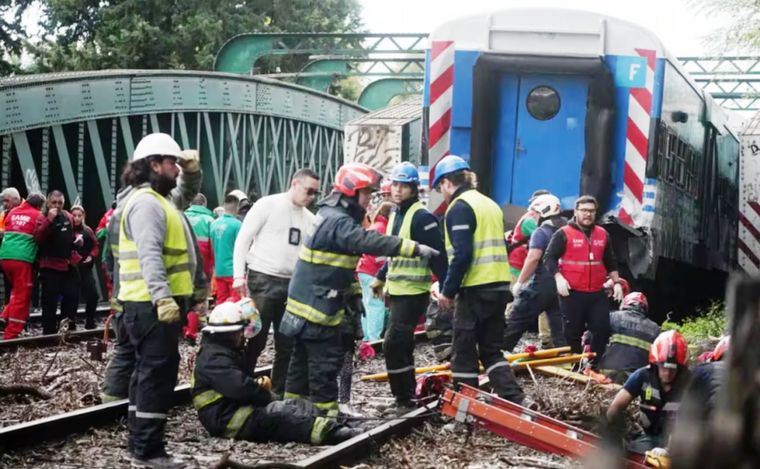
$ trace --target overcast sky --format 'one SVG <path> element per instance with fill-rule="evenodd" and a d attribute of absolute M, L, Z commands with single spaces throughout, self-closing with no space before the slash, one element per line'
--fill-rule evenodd
<path fill-rule="evenodd" d="M 530 1 L 510 0 L 360 0 L 363 10 L 363 18 L 366 28 L 371 32 L 420 32 L 429 33 L 439 24 L 451 19 L 479 13 L 515 7 L 551 7 L 574 8 L 599 12 L 639 24 L 651 30 L 659 36 L 667 49 L 677 56 L 692 55 L 706 55 L 714 53 L 705 44 L 705 37 L 721 24 L 719 19 L 713 18 L 708 19 L 705 14 L 699 11 L 687 0 L 534 0 Z"/>

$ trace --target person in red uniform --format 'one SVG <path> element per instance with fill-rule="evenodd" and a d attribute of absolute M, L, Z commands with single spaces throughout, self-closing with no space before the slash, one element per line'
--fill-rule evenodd
<path fill-rule="evenodd" d="M 5 327 L 3 338 L 5 340 L 16 338 L 22 331 L 28 318 L 30 309 L 33 284 L 33 264 L 37 256 L 38 246 L 35 240 L 35 235 L 42 222 L 42 217 L 40 210 L 45 201 L 45 197 L 38 193 L 32 193 L 21 205 L 10 210 L 5 216 L 4 225 L 5 232 L 3 244 L 0 248 L 0 266 L 10 282 L 5 285 L 11 290 L 10 299 L 2 313 L 0 321 Z"/>
<path fill-rule="evenodd" d="M 529 201 L 529 208 L 520 218 L 512 231 L 510 231 L 506 239 L 508 247 L 508 260 L 511 274 L 513 281 L 516 281 L 526 261 L 528 253 L 528 244 L 532 233 L 537 229 L 540 215 L 532 206 L 538 196 L 548 194 L 551 192 L 541 189 L 534 192 Z"/>
<path fill-rule="evenodd" d="M 591 362 L 593 367 L 604 353 L 610 332 L 609 308 L 605 286 L 608 275 L 613 284 L 613 298 L 619 302 L 623 297 L 623 290 L 617 270 L 617 264 L 608 232 L 595 223 L 598 206 L 596 199 L 588 194 L 576 199 L 574 217 L 567 224 L 554 233 L 545 253 L 544 264 L 549 272 L 553 274 L 559 296 L 559 304 L 564 322 L 566 340 L 573 353 L 582 353 L 581 339 L 586 328 L 592 333 L 591 350 L 596 353 L 596 358 Z"/>
<path fill-rule="evenodd" d="M 106 288 L 108 298 L 110 299 L 112 294 L 112 282 L 107 265 L 107 259 L 110 253 L 111 246 L 108 240 L 108 223 L 114 212 L 116 205 L 116 201 L 114 201 L 109 209 L 104 214 L 101 218 L 95 230 L 96 237 L 101 250 L 101 266 Z"/>

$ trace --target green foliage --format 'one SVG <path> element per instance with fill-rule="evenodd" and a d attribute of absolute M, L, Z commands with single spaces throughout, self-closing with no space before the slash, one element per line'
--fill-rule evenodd
<path fill-rule="evenodd" d="M 751 52 L 760 49 L 760 3 L 756 0 L 689 0 L 690 4 L 697 8 L 700 13 L 707 17 L 726 17 L 730 15 L 730 19 L 726 25 L 716 30 L 708 39 L 709 43 L 708 47 L 716 54 L 725 55 L 727 50 L 732 51 L 737 49 Z"/>
<path fill-rule="evenodd" d="M 212 68 L 215 54 L 226 40 L 238 34 L 250 32 L 354 32 L 360 27 L 360 8 L 357 0 L 139 0 L 39 0 L 43 15 L 40 24 L 43 33 L 28 48 L 36 59 L 32 72 L 50 72 L 72 70 L 92 70 L 122 68 L 153 69 L 184 69 L 203 70 Z"/>
<path fill-rule="evenodd" d="M 714 302 L 704 311 L 700 311 L 697 316 L 683 320 L 680 324 L 666 320 L 661 327 L 662 331 L 674 329 L 680 332 L 691 346 L 696 346 L 709 340 L 724 335 L 727 331 L 727 320 L 725 312 L 725 305 L 721 302 Z"/>
<path fill-rule="evenodd" d="M 18 71 L 20 62 L 19 58 L 27 35 L 22 25 L 22 16 L 33 0 L 0 0 L 0 76 L 4 76 Z"/>
<path fill-rule="evenodd" d="M 357 102 L 364 85 L 359 77 L 349 77 L 337 81 L 331 85 L 328 91 L 330 94 L 338 96 L 350 101 Z"/>

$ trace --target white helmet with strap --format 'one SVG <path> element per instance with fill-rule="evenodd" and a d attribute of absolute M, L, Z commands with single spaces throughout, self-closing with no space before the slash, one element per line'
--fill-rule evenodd
<path fill-rule="evenodd" d="M 537 212 L 542 218 L 546 218 L 561 214 L 561 202 L 557 196 L 550 194 L 544 194 L 536 197 L 531 204 L 529 208 Z"/>
<path fill-rule="evenodd" d="M 258 334 L 262 327 L 258 311 L 252 299 L 248 298 L 244 298 L 235 303 L 230 301 L 219 304 L 213 309 L 208 318 L 208 324 L 203 328 L 203 332 L 214 334 L 215 333 L 233 332 L 245 329 L 245 334 L 246 338 L 251 338 Z"/>
<path fill-rule="evenodd" d="M 163 133 L 152 133 L 142 138 L 138 143 L 134 151 L 131 161 L 135 161 L 152 156 L 171 156 L 180 159 L 186 158 L 177 142 L 170 135 Z"/>

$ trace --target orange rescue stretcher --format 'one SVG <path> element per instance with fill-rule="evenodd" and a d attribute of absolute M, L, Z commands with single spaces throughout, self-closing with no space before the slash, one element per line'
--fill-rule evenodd
<path fill-rule="evenodd" d="M 570 352 L 570 346 L 544 350 L 506 355 L 505 359 L 511 363 L 514 368 L 521 368 L 525 366 L 524 363 L 529 363 L 531 367 L 535 366 L 550 365 L 554 365 L 579 361 L 580 354 L 576 355 L 560 356 L 560 354 Z M 450 370 L 450 363 L 417 368 L 415 370 L 415 374 L 421 374 L 435 372 L 441 372 Z M 378 373 L 360 377 L 362 381 L 388 381 L 388 373 Z M 519 365 L 516 364 L 517 360 L 522 362 Z M 530 360 L 530 362 L 523 362 L 525 360 Z M 557 361 L 545 361 L 547 360 L 559 360 Z M 542 365 L 537 363 L 542 361 Z"/>
<path fill-rule="evenodd" d="M 441 413 L 463 423 L 472 423 L 515 442 L 543 452 L 578 458 L 589 456 L 595 451 L 601 442 L 600 437 L 594 434 L 531 410 L 470 386 L 461 384 L 454 389 L 446 387 L 441 398 Z M 630 453 L 626 457 L 626 467 L 633 469 L 642 469 L 654 467 L 665 467 L 665 460 L 653 460 L 650 456 Z"/>

